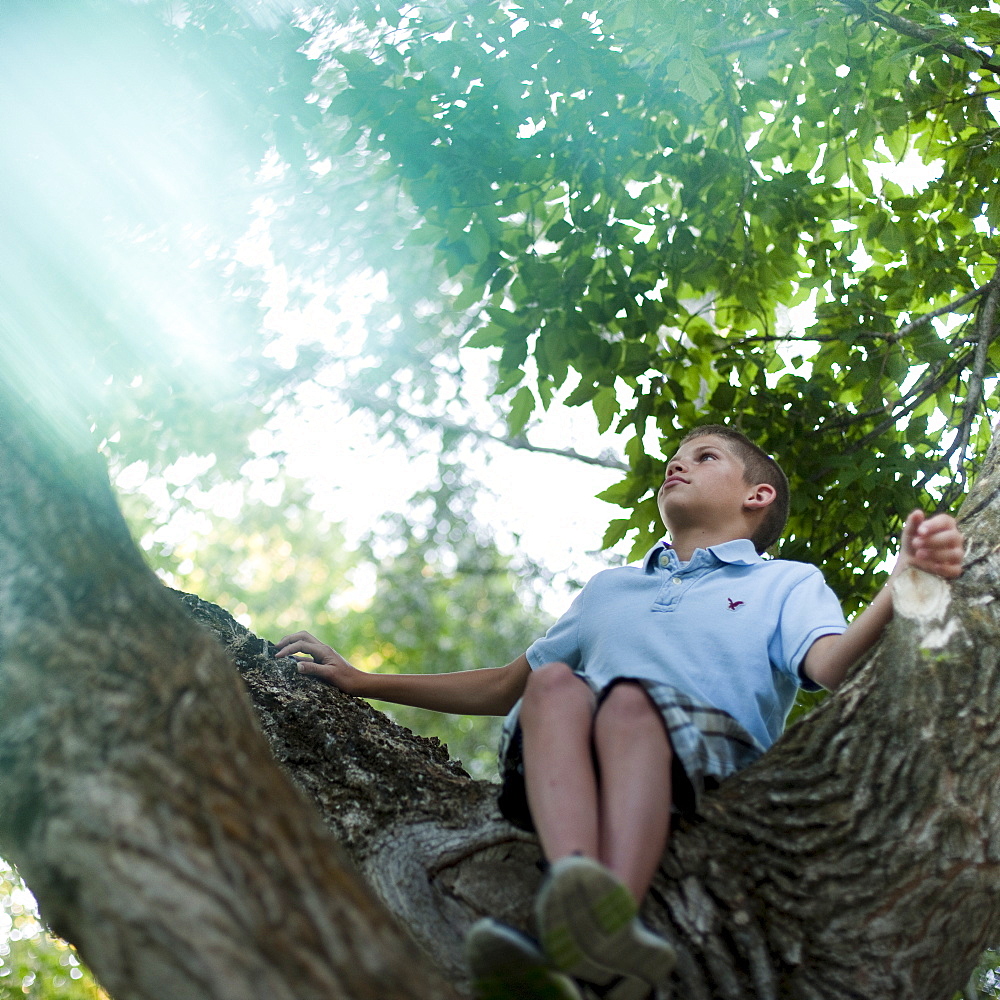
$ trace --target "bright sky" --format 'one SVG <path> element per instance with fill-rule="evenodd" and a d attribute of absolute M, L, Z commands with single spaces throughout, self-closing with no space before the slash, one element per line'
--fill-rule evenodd
<path fill-rule="evenodd" d="M 618 507 L 596 499 L 595 495 L 623 477 L 620 472 L 553 455 L 513 449 L 498 443 L 469 449 L 469 471 L 486 486 L 476 514 L 497 529 L 502 548 L 518 548 L 562 577 L 583 581 L 616 557 L 599 549 L 608 521 L 622 513 Z M 286 472 L 306 482 L 331 520 L 344 523 L 349 538 L 361 537 L 381 513 L 403 509 L 412 493 L 431 483 L 437 471 L 433 454 L 418 455 L 374 440 L 366 418 L 349 414 L 332 389 L 309 384 L 299 393 L 299 410 L 272 422 L 274 438 L 261 438 L 261 449 L 276 447 L 288 453 Z M 355 330 L 337 349 L 358 349 L 364 332 L 365 295 L 337 295 L 337 315 L 316 304 L 303 315 L 286 310 L 282 272 L 272 272 L 271 311 L 266 321 L 280 333 L 274 356 L 291 364 L 295 344 L 321 338 L 322 331 L 336 328 L 347 317 Z M 595 416 L 589 406 L 571 410 L 554 405 L 540 426 L 528 429 L 532 444 L 597 455 L 609 449 L 620 456 L 621 447 L 612 434 L 598 435 Z M 474 384 L 465 386 L 468 400 L 486 399 L 492 387 L 488 357 L 482 350 L 467 350 L 463 362 Z M 565 609 L 568 591 L 560 586 L 544 603 L 552 615 Z M 488 429 L 494 417 L 484 401 L 478 425 Z M 623 542 L 614 550 L 620 562 L 630 547 Z"/>

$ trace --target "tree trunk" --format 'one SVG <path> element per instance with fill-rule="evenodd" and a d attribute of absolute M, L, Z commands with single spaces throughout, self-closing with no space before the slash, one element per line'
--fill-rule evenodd
<path fill-rule="evenodd" d="M 0 849 L 25 875 L 52 926 L 71 941 L 118 1000 L 134 997 L 442 997 L 450 994 L 433 969 L 462 989 L 461 939 L 471 920 L 488 913 L 527 927 L 539 875 L 537 843 L 499 819 L 490 785 L 468 779 L 437 742 L 414 737 L 362 702 L 299 675 L 218 608 L 167 592 L 143 566 L 114 507 L 105 479 L 61 444 L 43 443 L 7 418 L 0 492 Z M 963 516 L 970 547 L 965 576 L 951 586 L 917 572 L 900 582 L 899 613 L 877 651 L 836 695 L 788 732 L 765 758 L 707 798 L 703 816 L 678 828 L 648 901 L 646 918 L 678 947 L 677 994 L 689 1000 L 708 998 L 878 998 L 944 1000 L 961 987 L 982 948 L 1000 936 L 1000 904 L 996 891 L 1000 762 L 993 723 L 1000 706 L 997 600 L 1000 465 L 995 444 Z M 180 609 L 181 601 L 227 645 L 244 683 L 216 643 Z M 248 690 L 271 751 L 258 734 L 241 687 Z M 388 912 L 410 930 L 419 950 L 398 931 Z M 316 804 L 312 810 L 281 770 Z"/>
<path fill-rule="evenodd" d="M 4 396 L 0 382 L 0 609 L 0 853 L 14 863 L 36 894 L 45 920 L 78 948 L 98 978 L 118 1000 L 309 1000 L 455 997 L 359 877 L 308 801 L 277 765 L 255 723 L 244 689 L 226 653 L 146 568 L 116 508 L 105 473 L 83 443 L 64 439 L 61 426 L 36 424 Z"/>

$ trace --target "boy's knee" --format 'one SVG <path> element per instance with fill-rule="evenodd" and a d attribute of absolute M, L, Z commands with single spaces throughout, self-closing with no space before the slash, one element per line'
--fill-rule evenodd
<path fill-rule="evenodd" d="M 532 671 L 526 683 L 522 711 L 539 705 L 565 703 L 565 699 L 584 698 L 594 699 L 589 687 L 567 664 L 560 662 L 552 662 Z"/>
<path fill-rule="evenodd" d="M 642 726 L 654 726 L 666 733 L 666 728 L 658 708 L 641 684 L 626 681 L 615 684 L 600 705 L 595 723 L 595 727 L 612 726 L 617 729 L 622 728 L 632 731 Z"/>

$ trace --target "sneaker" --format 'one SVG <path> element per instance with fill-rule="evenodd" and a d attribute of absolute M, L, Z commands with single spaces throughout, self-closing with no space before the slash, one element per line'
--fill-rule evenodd
<path fill-rule="evenodd" d="M 582 995 L 571 979 L 552 968 L 536 940 L 528 935 L 489 917 L 474 924 L 466 936 L 465 949 L 471 976 L 471 987 L 474 1000 L 582 1000 Z"/>
<path fill-rule="evenodd" d="M 626 886 L 601 864 L 590 858 L 573 856 L 556 861 L 538 897 L 536 912 L 543 950 L 554 967 L 569 976 L 602 984 L 614 976 L 624 976 L 624 983 L 616 987 L 616 1000 L 621 990 L 621 1000 L 637 1000 L 648 995 L 652 988 L 666 985 L 676 962 L 676 953 L 669 943 L 643 926 L 638 917 L 638 907 Z"/>

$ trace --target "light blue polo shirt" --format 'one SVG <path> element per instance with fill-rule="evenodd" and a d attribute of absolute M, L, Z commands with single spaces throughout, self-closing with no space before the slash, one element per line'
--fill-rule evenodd
<path fill-rule="evenodd" d="M 588 676 L 600 689 L 618 678 L 639 678 L 669 684 L 695 699 L 728 712 L 767 748 L 779 737 L 799 685 L 815 691 L 817 686 L 799 674 L 799 668 L 812 643 L 823 635 L 842 633 L 847 626 L 838 599 L 816 568 L 806 563 L 761 558 L 748 538 L 696 550 L 687 564 L 680 562 L 672 548 L 663 541 L 653 548 L 640 565 L 608 569 L 593 576 L 567 611 L 526 653 L 532 669 L 557 660 Z"/>

